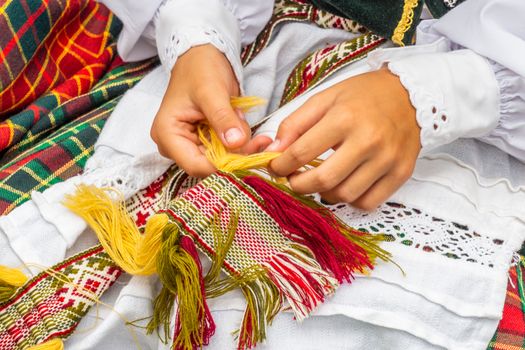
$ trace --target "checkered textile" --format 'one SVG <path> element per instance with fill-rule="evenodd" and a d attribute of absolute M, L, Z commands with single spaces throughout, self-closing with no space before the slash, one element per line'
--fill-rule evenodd
<path fill-rule="evenodd" d="M 111 64 L 115 53 L 115 41 L 122 25 L 105 6 L 95 1 L 83 0 L 9 0 L 2 3 L 0 10 L 0 41 L 2 65 L 0 67 L 0 118 L 4 118 L 22 110 L 45 93 L 50 93 L 46 102 L 33 106 L 33 118 L 39 120 L 39 108 L 51 108 L 72 97 L 88 92 L 103 75 Z M 4 127 L 2 133 L 4 142 L 0 148 L 5 148 L 14 136 L 12 132 L 24 129 L 14 128 L 9 134 Z M 20 122 L 15 125 L 27 126 Z"/>
<path fill-rule="evenodd" d="M 32 191 L 42 191 L 56 183 L 78 174 L 93 151 L 93 147 L 105 122 L 123 94 L 144 76 L 157 63 L 156 59 L 125 65 L 115 52 L 116 38 L 121 28 L 121 23 L 106 7 L 92 0 L 33 0 L 8 0 L 1 5 L 0 16 L 0 42 L 2 63 L 0 67 L 0 121 L 0 159 L 0 214 L 6 214 L 29 198 Z"/>
<path fill-rule="evenodd" d="M 130 88 L 141 79 L 144 74 L 155 65 L 157 61 L 147 61 L 138 63 L 121 65 L 114 68 L 88 93 L 69 100 L 57 107 L 49 114 L 44 117 L 45 120 L 56 120 L 53 114 L 62 117 L 64 125 L 50 135 L 37 142 L 23 141 L 20 144 L 24 150 L 14 149 L 6 154 L 0 163 L 0 214 L 6 214 L 30 198 L 31 192 L 36 191 L 42 192 L 54 184 L 65 180 L 80 173 L 88 159 L 94 151 L 94 145 L 107 119 L 125 91 Z"/>
<path fill-rule="evenodd" d="M 524 257 L 520 254 L 521 263 L 510 269 L 509 274 L 509 281 L 503 313 L 503 316 L 499 324 L 496 332 L 488 346 L 488 350 L 518 350 L 525 349 L 525 295 L 522 287 L 525 284 L 525 270 Z M 520 277 L 522 281 L 521 287 L 518 282 Z"/>

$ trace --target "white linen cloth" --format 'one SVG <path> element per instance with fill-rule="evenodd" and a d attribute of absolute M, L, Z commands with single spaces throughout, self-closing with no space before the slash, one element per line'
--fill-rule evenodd
<path fill-rule="evenodd" d="M 512 255 L 525 237 L 525 224 L 521 206 L 514 203 L 514 198 L 525 195 L 524 188 L 512 189 L 504 180 L 489 178 L 453 158 L 427 156 L 419 160 L 413 178 L 390 199 L 424 211 L 443 219 L 469 225 L 469 229 L 483 236 L 483 240 L 467 240 L 462 243 L 470 257 L 480 262 L 450 259 L 438 253 L 429 253 L 397 243 L 385 243 L 384 247 L 392 252 L 394 259 L 405 271 L 406 277 L 393 264 L 380 264 L 369 277 L 359 277 L 351 286 L 345 285 L 310 318 L 298 325 L 288 313 L 280 315 L 269 330 L 267 341 L 260 349 L 432 349 L 485 349 L 497 326 L 504 301 L 508 269 Z M 157 154 L 155 144 L 150 140 L 148 131 L 167 85 L 167 76 L 161 66 L 147 76 L 124 96 L 107 123 L 95 147 L 95 153 L 86 166 L 86 173 L 49 189 L 0 219 L 0 264 L 18 266 L 23 263 L 37 263 L 49 266 L 97 242 L 82 220 L 66 210 L 60 203 L 64 195 L 73 191 L 75 184 L 82 182 L 102 185 L 113 184 L 128 197 L 151 182 L 168 168 L 170 162 Z M 309 24 L 293 23 L 284 26 L 269 46 L 246 67 L 244 74 L 246 93 L 260 96 L 270 101 L 269 105 L 248 116 L 251 122 L 258 120 L 276 106 L 285 80 L 300 54 L 294 45 L 301 42 L 304 53 L 329 43 L 352 38 L 351 34 L 335 30 L 323 30 Z M 146 336 L 138 327 L 132 333 L 116 313 L 103 307 L 92 309 L 66 344 L 67 349 L 135 349 L 138 341 L 142 349 L 168 349 L 155 335 Z M 155 278 L 132 277 L 129 281 L 123 278 L 102 299 L 131 321 L 151 315 L 151 303 L 158 290 Z M 233 349 L 236 342 L 230 333 L 238 326 L 245 303 L 240 293 L 231 293 L 210 302 L 218 328 L 208 349 Z M 260 132 L 275 133 L 279 121 L 301 105 L 307 97 L 341 80 L 371 69 L 364 60 L 344 70 L 319 87 L 273 113 L 273 118 L 261 127 Z M 401 213 L 397 222 L 419 242 L 430 241 L 419 228 L 435 229 L 429 244 L 433 246 L 459 236 L 458 231 L 451 234 L 429 222 L 427 217 Z M 346 207 L 336 212 L 351 225 L 364 225 L 384 221 L 384 214 L 379 210 L 367 216 Z M 518 176 L 517 183 L 524 184 L 522 176 Z M 503 240 L 502 244 L 492 244 L 493 240 Z M 416 49 L 407 52 L 418 54 Z"/>

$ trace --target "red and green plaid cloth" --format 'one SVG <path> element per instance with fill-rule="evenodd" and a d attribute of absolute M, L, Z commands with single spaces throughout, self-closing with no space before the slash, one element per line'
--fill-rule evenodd
<path fill-rule="evenodd" d="M 1 50 L 0 81 L 0 214 L 5 214 L 29 199 L 32 191 L 42 191 L 54 184 L 80 173 L 86 161 L 94 151 L 93 147 L 106 120 L 123 94 L 137 82 L 156 64 L 156 60 L 125 64 L 116 53 L 116 39 L 122 26 L 120 21 L 103 5 L 91 0 L 9 0 L 0 5 L 0 46 Z"/>
<path fill-rule="evenodd" d="M 5 0 L 0 3 L 0 214 L 6 214 L 30 198 L 31 191 L 41 191 L 80 173 L 86 161 L 93 152 L 93 147 L 107 119 L 125 91 L 130 88 L 157 64 L 156 60 L 145 61 L 131 64 L 124 64 L 115 52 L 116 40 L 122 24 L 102 5 L 90 0 Z M 525 349 L 525 323 L 523 301 L 518 286 L 518 266 L 511 269 L 509 273 L 513 283 L 509 283 L 502 322 L 487 349 L 493 350 Z M 294 1 L 279 1 L 294 11 L 283 11 L 282 17 L 289 17 L 293 21 L 297 6 L 306 7 L 305 13 L 310 11 L 305 1 Z M 335 17 L 328 19 L 335 23 L 339 20 Z M 287 21 L 280 18 L 279 23 Z"/>

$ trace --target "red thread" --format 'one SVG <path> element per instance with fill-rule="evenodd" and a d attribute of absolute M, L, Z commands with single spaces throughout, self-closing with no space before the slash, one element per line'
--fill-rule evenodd
<path fill-rule="evenodd" d="M 286 193 L 276 188 L 257 176 L 247 176 L 242 180 L 250 186 L 263 198 L 265 210 L 279 225 L 289 239 L 307 247 L 312 251 L 322 268 L 331 272 L 340 284 L 344 281 L 350 282 L 355 272 L 362 272 L 367 268 L 374 268 L 366 251 L 346 237 L 341 232 L 343 228 L 338 221 L 328 209 L 321 207 L 314 209 L 307 206 Z"/>

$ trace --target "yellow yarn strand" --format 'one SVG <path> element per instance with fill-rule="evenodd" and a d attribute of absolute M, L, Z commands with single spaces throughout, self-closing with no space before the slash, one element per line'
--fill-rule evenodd
<path fill-rule="evenodd" d="M 48 341 L 44 343 L 33 346 L 27 349 L 30 350 L 63 350 L 64 346 L 63 341 L 59 338 L 55 338 L 53 339 Z"/>
<path fill-rule="evenodd" d="M 21 270 L 0 265 L 0 283 L 4 282 L 3 283 L 11 285 L 11 286 L 20 287 L 24 285 L 27 282 L 28 278 Z"/>
<path fill-rule="evenodd" d="M 84 219 L 95 232 L 104 249 L 118 265 L 127 272 L 134 275 L 150 275 L 156 272 L 156 257 L 161 245 L 163 231 L 168 222 L 168 217 L 164 214 L 154 215 L 147 223 L 144 235 L 141 234 L 135 223 L 129 215 L 124 206 L 122 197 L 114 189 L 100 189 L 93 186 L 79 185 L 75 195 L 66 197 L 64 205 Z M 114 200 L 108 193 L 118 194 L 118 200 Z"/>
<path fill-rule="evenodd" d="M 233 96 L 230 98 L 230 102 L 232 106 L 232 107 L 236 108 L 244 112 L 248 112 L 249 111 L 253 108 L 260 105 L 264 104 L 266 102 L 265 100 L 255 96 Z"/>
<path fill-rule="evenodd" d="M 0 303 L 9 300 L 19 287 L 21 287 L 27 282 L 28 278 L 23 272 L 18 269 L 8 267 L 0 265 Z"/>
<path fill-rule="evenodd" d="M 406 33 L 413 23 L 414 11 L 418 4 L 418 0 L 405 0 L 403 11 L 401 18 L 397 26 L 394 31 L 391 39 L 395 43 L 401 46 L 404 46 L 403 40 Z"/>
<path fill-rule="evenodd" d="M 230 172 L 241 170 L 250 170 L 265 169 L 271 161 L 279 156 L 280 152 L 265 152 L 246 155 L 228 152 L 227 150 L 213 129 L 209 128 L 205 124 L 201 124 L 198 129 L 199 137 L 201 141 L 206 149 L 206 155 L 208 159 L 219 171 Z"/>

